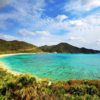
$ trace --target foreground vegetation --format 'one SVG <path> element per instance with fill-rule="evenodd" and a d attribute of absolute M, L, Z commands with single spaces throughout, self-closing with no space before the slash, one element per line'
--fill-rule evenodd
<path fill-rule="evenodd" d="M 78 81 L 74 80 L 70 80 L 66 82 L 64 81 L 52 82 L 54 83 L 49 84 L 49 81 L 37 81 L 32 75 L 28 74 L 23 75 L 15 76 L 12 74 L 6 71 L 7 70 L 0 69 L 0 100 L 100 100 L 100 80 L 82 80 Z"/>

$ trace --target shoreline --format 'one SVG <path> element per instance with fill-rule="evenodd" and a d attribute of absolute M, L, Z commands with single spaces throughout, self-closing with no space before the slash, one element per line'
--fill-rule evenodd
<path fill-rule="evenodd" d="M 3 70 L 7 70 L 7 72 L 9 72 L 15 75 L 18 75 L 23 74 L 24 76 L 24 73 L 19 72 L 10 70 L 10 67 L 5 65 L 1 60 L 0 63 L 0 68 L 5 69 Z M 14 55 L 27 54 L 36 54 L 34 53 L 17 53 L 13 54 L 0 54 L 0 58 L 7 56 Z"/>
<path fill-rule="evenodd" d="M 0 61 L 0 68 L 4 69 L 2 70 L 6 70 L 6 71 L 11 73 L 16 76 L 17 75 L 24 74 L 16 71 L 9 70 L 11 69 L 7 66 L 5 65 L 3 65 L 5 64 Z"/>
<path fill-rule="evenodd" d="M 7 56 L 14 55 L 26 54 L 37 54 L 35 53 L 13 53 L 11 54 L 0 54 L 0 58 L 3 57 Z"/>
<path fill-rule="evenodd" d="M 2 69 L 7 71 L 8 72 L 9 72 L 14 75 L 17 76 L 18 74 L 18 76 L 22 74 L 23 75 L 26 73 L 23 73 L 16 71 L 11 70 L 9 66 L 6 66 L 1 60 L 0 62 L 0 68 L 2 68 Z M 0 54 L 0 58 L 7 56 L 14 55 L 27 54 L 39 54 L 37 53 L 17 53 L 13 54 Z M 36 78 L 37 81 L 42 81 L 49 80 L 47 81 L 53 80 L 48 78 L 43 77 L 39 77 L 32 75 L 32 76 Z M 48 83 L 51 84 L 51 82 Z M 29 72 L 29 74 L 30 74 L 30 73 Z"/>
<path fill-rule="evenodd" d="M 9 66 L 6 66 L 1 60 L 0 63 L 0 68 L 5 69 L 3 70 L 7 70 L 7 72 L 9 72 L 15 75 L 18 75 L 23 74 L 24 75 L 26 73 L 23 73 L 11 70 Z M 0 58 L 7 56 L 15 55 L 26 54 L 36 54 L 34 53 L 16 53 L 12 54 L 0 54 Z M 36 78 L 35 75 L 34 77 Z"/>

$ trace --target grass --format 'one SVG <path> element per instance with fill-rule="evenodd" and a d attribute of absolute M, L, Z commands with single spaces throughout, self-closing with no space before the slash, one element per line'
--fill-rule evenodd
<path fill-rule="evenodd" d="M 28 74 L 16 76 L 2 69 L 0 69 L 0 100 L 100 100 L 100 80 L 78 80 L 60 81 L 54 82 L 50 85 L 47 85 L 50 83 L 47 81 L 37 81 L 32 75 Z"/>

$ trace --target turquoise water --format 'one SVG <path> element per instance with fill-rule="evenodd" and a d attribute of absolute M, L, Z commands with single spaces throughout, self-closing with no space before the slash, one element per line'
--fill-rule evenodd
<path fill-rule="evenodd" d="M 100 54 L 25 54 L 21 55 L 16 55 L 8 56 L 1 58 L 0 59 L 0 60 L 8 66 L 10 66 L 11 70 L 14 70 L 20 72 L 25 73 L 27 72 L 32 74 L 38 77 L 44 77 L 52 79 L 56 81 L 59 80 L 64 80 L 66 81 L 70 79 L 78 80 L 85 79 L 100 79 Z"/>

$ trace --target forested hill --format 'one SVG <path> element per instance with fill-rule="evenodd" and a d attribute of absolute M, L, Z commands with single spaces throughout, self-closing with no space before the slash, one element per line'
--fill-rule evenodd
<path fill-rule="evenodd" d="M 93 49 L 79 48 L 71 45 L 67 43 L 61 43 L 57 45 L 47 46 L 47 45 L 39 47 L 36 46 L 25 42 L 16 40 L 12 41 L 7 41 L 0 39 L 0 54 L 9 53 L 32 53 L 45 52 L 49 52 L 53 53 L 51 52 L 64 53 L 100 53 L 100 51 L 94 50 Z"/>
<path fill-rule="evenodd" d="M 13 40 L 15 41 L 7 41 L 0 39 L 0 54 L 7 53 L 32 53 L 37 52 L 41 52 L 43 51 L 34 45 L 21 41 Z"/>
<path fill-rule="evenodd" d="M 80 48 L 73 46 L 67 43 L 61 43 L 57 45 L 50 46 L 44 45 L 46 46 L 41 46 L 40 49 L 45 52 L 51 52 L 64 53 L 100 53 L 100 51 L 94 50 L 92 49 Z"/>

